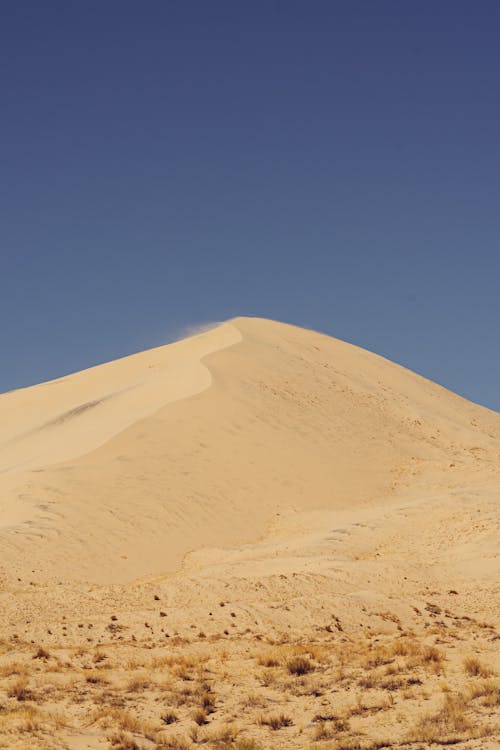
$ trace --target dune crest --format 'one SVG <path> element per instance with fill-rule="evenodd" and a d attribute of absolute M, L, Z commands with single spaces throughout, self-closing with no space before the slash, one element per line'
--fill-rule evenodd
<path fill-rule="evenodd" d="M 238 342 L 241 338 L 239 331 L 228 323 L 195 335 L 187 339 L 132 355 L 35 386 L 0 395 L 1 428 L 0 433 L 0 473 L 18 468 L 39 468 L 76 457 L 95 449 L 132 424 L 146 417 L 172 401 L 185 398 L 209 387 L 211 380 L 210 372 L 203 364 L 203 358 L 208 354 Z"/>

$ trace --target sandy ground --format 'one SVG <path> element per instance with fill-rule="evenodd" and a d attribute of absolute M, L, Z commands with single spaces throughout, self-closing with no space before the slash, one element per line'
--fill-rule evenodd
<path fill-rule="evenodd" d="M 0 748 L 194 748 L 198 745 L 245 750 L 270 748 L 369 749 L 384 747 L 499 747 L 499 587 L 500 415 L 473 404 L 427 380 L 369 352 L 316 333 L 261 319 L 238 318 L 192 338 L 0 397 Z"/>

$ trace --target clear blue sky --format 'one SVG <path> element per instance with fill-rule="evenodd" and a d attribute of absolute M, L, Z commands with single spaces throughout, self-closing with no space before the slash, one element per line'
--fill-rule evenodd
<path fill-rule="evenodd" d="M 244 0 L 54 1 L 2 0 L 0 24 L 0 391 L 47 379 L 169 341 L 191 325 L 242 315 L 259 315 L 321 330 L 389 357 L 478 402 L 500 410 L 500 2 L 427 1 Z"/>

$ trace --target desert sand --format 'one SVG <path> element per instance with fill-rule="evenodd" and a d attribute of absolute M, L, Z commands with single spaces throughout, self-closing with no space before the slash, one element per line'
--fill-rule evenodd
<path fill-rule="evenodd" d="M 365 750 L 386 747 L 500 748 L 499 711 L 500 625 L 500 416 L 384 358 L 322 334 L 262 319 L 238 318 L 186 339 L 0 397 L 0 748 L 116 748 L 191 748 Z"/>

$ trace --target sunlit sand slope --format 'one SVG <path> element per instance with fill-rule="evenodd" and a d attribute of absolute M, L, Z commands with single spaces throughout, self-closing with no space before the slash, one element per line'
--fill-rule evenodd
<path fill-rule="evenodd" d="M 190 339 L 112 362 L 55 381 L 0 396 L 0 568 L 23 577 L 29 570 L 48 580 L 76 579 L 100 582 L 126 581 L 140 576 L 178 570 L 187 552 L 204 547 L 221 548 L 257 542 L 296 513 L 316 511 L 362 512 L 428 477 L 435 483 L 464 476 L 479 483 L 497 480 L 500 417 L 381 357 L 318 333 L 261 319 L 239 318 Z"/>

